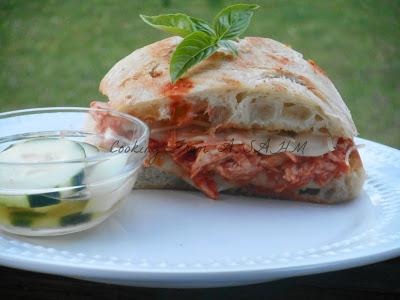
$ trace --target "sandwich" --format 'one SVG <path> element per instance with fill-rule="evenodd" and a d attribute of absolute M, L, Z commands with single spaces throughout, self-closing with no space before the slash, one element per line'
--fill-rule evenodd
<path fill-rule="evenodd" d="M 222 48 L 188 70 L 184 76 L 172 83 L 169 71 L 171 56 L 183 38 L 174 36 L 146 46 L 135 51 L 115 64 L 100 82 L 100 92 L 109 98 L 107 103 L 92 102 L 91 106 L 97 108 L 108 108 L 133 115 L 145 121 L 151 130 L 146 167 L 137 182 L 137 188 L 198 189 L 211 199 L 218 199 L 221 193 L 229 193 L 324 203 L 334 203 L 346 201 L 355 198 L 362 188 L 365 173 L 354 139 L 357 131 L 349 110 L 335 87 L 322 69 L 313 60 L 305 60 L 302 55 L 286 45 L 271 39 L 258 37 L 246 37 L 233 42 L 239 55 L 233 55 Z M 97 123 L 107 122 L 104 114 L 97 117 Z"/>

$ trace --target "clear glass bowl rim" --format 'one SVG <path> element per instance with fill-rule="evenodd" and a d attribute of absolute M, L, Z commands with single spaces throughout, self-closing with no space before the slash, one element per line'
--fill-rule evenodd
<path fill-rule="evenodd" d="M 0 119 L 6 118 L 15 115 L 21 115 L 35 113 L 35 114 L 53 112 L 103 112 L 110 113 L 114 115 L 125 119 L 131 122 L 135 126 L 140 128 L 142 132 L 140 136 L 134 139 L 136 145 L 142 146 L 144 144 L 148 141 L 150 132 L 149 128 L 144 122 L 137 118 L 128 114 L 109 109 L 92 108 L 80 107 L 44 107 L 40 108 L 33 108 L 18 110 L 11 111 L 0 113 Z M 3 165 L 49 165 L 71 163 L 82 163 L 106 160 L 112 157 L 126 155 L 126 152 L 102 152 L 102 154 L 100 155 L 78 160 L 66 160 L 47 162 L 0 162 L 0 166 Z M 133 146 L 134 144 L 130 144 L 126 146 Z"/>

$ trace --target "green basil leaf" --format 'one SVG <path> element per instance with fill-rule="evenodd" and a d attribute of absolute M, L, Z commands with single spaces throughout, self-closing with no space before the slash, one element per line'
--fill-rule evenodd
<path fill-rule="evenodd" d="M 196 30 L 201 31 L 202 31 L 211 35 L 215 35 L 215 33 L 213 29 L 211 28 L 207 22 L 199 18 L 191 17 L 190 18 Z"/>
<path fill-rule="evenodd" d="M 254 12 L 254 11 L 260 7 L 258 5 L 248 4 L 235 4 L 237 5 L 232 5 L 225 8 L 220 12 L 217 15 L 214 20 L 214 29 L 217 35 L 221 39 L 232 39 L 241 35 L 248 27 Z"/>
<path fill-rule="evenodd" d="M 228 40 L 219 40 L 218 43 L 219 46 L 224 48 L 230 51 L 234 56 L 238 56 L 238 54 L 239 54 L 235 44 L 232 41 Z"/>
<path fill-rule="evenodd" d="M 155 16 L 148 16 L 140 15 L 143 21 L 151 26 L 164 31 L 184 37 L 193 32 L 197 30 L 196 27 L 189 16 L 181 13 L 176 14 L 167 14 Z"/>
<path fill-rule="evenodd" d="M 173 83 L 174 83 L 191 67 L 203 60 L 207 58 L 215 52 L 218 48 L 216 38 L 204 32 L 200 31 L 196 31 L 186 36 L 178 46 L 172 56 L 170 63 L 170 76 Z"/>

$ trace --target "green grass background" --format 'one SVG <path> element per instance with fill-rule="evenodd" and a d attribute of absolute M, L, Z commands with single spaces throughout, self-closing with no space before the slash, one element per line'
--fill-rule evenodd
<path fill-rule="evenodd" d="M 61 1 L 12 1 L 0 0 L 0 111 L 42 106 L 87 106 L 92 99 L 105 99 L 98 93 L 98 84 L 105 73 L 120 59 L 136 49 L 167 36 L 143 23 L 138 17 L 139 13 L 152 14 L 181 11 L 210 20 L 217 10 L 233 1 L 211 0 L 179 0 L 81 1 L 77 0 Z M 314 59 L 327 73 L 339 90 L 350 109 L 361 136 L 400 148 L 400 59 L 399 55 L 400 37 L 400 1 L 380 0 L 353 1 L 349 0 L 316 1 L 269 1 L 253 0 L 263 7 L 257 12 L 247 34 L 274 38 L 289 45 L 303 53 L 305 57 Z"/>

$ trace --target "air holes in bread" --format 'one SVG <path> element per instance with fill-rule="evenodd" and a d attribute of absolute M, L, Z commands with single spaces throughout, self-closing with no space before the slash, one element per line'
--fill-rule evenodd
<path fill-rule="evenodd" d="M 255 122 L 260 121 L 264 121 L 272 119 L 274 119 L 275 115 L 275 106 L 271 103 L 266 103 L 265 99 L 261 98 L 254 98 L 251 100 L 252 106 L 252 107 L 250 111 L 250 120 L 254 120 Z"/>
<path fill-rule="evenodd" d="M 318 122 L 323 120 L 323 118 L 319 115 L 318 114 L 314 116 L 315 121 L 317 121 Z"/>
<path fill-rule="evenodd" d="M 247 93 L 242 92 L 240 94 L 239 92 L 236 96 L 236 99 L 237 103 L 243 102 L 241 101 L 245 98 L 246 94 Z"/>
<path fill-rule="evenodd" d="M 292 105 L 288 106 L 286 105 L 291 103 L 288 103 L 284 105 L 284 106 L 282 114 L 285 119 L 290 119 L 298 121 L 305 121 L 309 119 L 312 115 L 311 111 L 306 107 L 301 105 Z"/>
<path fill-rule="evenodd" d="M 212 125 L 220 124 L 225 122 L 231 115 L 229 108 L 222 106 L 218 106 L 214 107 L 208 111 L 209 119 Z"/>

